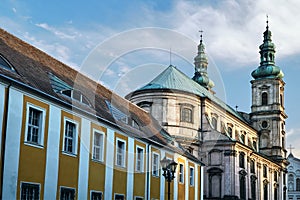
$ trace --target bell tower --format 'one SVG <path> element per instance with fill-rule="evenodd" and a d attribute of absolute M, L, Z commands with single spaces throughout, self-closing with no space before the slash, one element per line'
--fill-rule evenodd
<path fill-rule="evenodd" d="M 252 125 L 258 130 L 259 136 L 259 151 L 264 154 L 280 162 L 286 158 L 285 136 L 285 120 L 287 117 L 284 106 L 284 89 L 285 83 L 283 80 L 284 75 L 280 67 L 275 65 L 275 46 L 271 39 L 272 34 L 269 28 L 268 19 L 267 21 L 266 31 L 263 34 L 263 44 L 259 45 L 260 60 L 260 64 L 258 68 L 252 72 L 252 76 L 255 80 L 251 80 L 252 92 L 251 121 Z"/>

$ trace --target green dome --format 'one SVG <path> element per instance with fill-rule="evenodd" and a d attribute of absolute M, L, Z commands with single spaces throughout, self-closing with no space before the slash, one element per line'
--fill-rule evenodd
<path fill-rule="evenodd" d="M 266 30 L 263 35 L 264 35 L 264 39 L 263 42 L 264 43 L 259 46 L 260 52 L 260 61 L 261 59 L 260 65 L 257 69 L 252 72 L 251 74 L 254 79 L 267 78 L 283 78 L 284 75 L 282 71 L 279 67 L 275 65 L 275 46 L 271 39 L 272 34 L 270 30 L 269 31 L 268 20 Z"/>
<path fill-rule="evenodd" d="M 259 67 L 251 73 L 251 74 L 254 79 L 263 78 L 283 78 L 284 75 L 282 71 L 278 66 L 272 65 L 269 65 L 265 66 L 261 66 Z"/>
<path fill-rule="evenodd" d="M 202 74 L 198 72 L 195 72 L 194 77 L 192 79 L 199 84 L 206 88 L 210 88 L 214 87 L 214 85 L 213 80 L 212 82 L 206 74 Z"/>

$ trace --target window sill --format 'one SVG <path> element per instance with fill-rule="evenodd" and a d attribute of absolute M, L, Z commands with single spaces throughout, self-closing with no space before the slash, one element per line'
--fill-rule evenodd
<path fill-rule="evenodd" d="M 62 154 L 67 155 L 73 157 L 77 157 L 77 154 L 72 153 L 68 152 L 62 151 Z"/>
<path fill-rule="evenodd" d="M 158 175 L 152 174 L 152 177 L 156 178 L 160 178 L 160 176 Z"/>
<path fill-rule="evenodd" d="M 104 164 L 104 160 L 100 160 L 92 158 L 91 160 L 94 162 L 101 164 Z"/>
<path fill-rule="evenodd" d="M 126 169 L 126 166 L 122 166 L 115 164 L 116 167 L 122 169 Z"/>
<path fill-rule="evenodd" d="M 37 143 L 34 143 L 26 141 L 23 143 L 28 146 L 35 147 L 40 149 L 44 149 L 44 146 Z"/>

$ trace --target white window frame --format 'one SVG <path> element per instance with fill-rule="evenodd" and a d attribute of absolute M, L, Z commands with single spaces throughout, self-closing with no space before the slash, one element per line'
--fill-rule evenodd
<path fill-rule="evenodd" d="M 22 196 L 22 184 L 29 184 L 38 186 L 39 190 L 39 200 L 41 196 L 41 184 L 40 183 L 26 182 L 21 181 L 20 186 L 20 199 Z"/>
<path fill-rule="evenodd" d="M 179 171 L 178 176 L 178 181 L 180 184 L 184 184 L 184 164 L 183 163 L 179 163 L 178 173 Z M 182 166 L 182 173 L 180 170 L 180 166 Z M 179 177 L 182 177 L 182 181 L 180 181 L 181 178 Z"/>
<path fill-rule="evenodd" d="M 103 192 L 102 191 L 90 190 L 90 200 L 94 200 L 92 198 L 92 194 L 93 192 L 96 193 L 102 194 L 101 195 L 102 198 L 100 199 L 104 199 L 103 194 Z"/>
<path fill-rule="evenodd" d="M 92 145 L 92 158 L 93 160 L 103 162 L 104 160 L 104 151 L 105 147 L 104 149 L 105 141 L 105 133 L 102 131 L 97 130 L 99 129 L 93 129 L 93 134 L 92 138 L 93 136 Z M 102 137 L 102 141 L 100 141 L 101 145 L 97 147 L 95 144 L 95 134 L 97 134 L 102 135 L 99 137 Z M 95 148 L 98 148 L 99 150 L 99 159 L 94 157 L 95 153 Z"/>
<path fill-rule="evenodd" d="M 35 146 L 44 146 L 44 135 L 45 127 L 46 111 L 45 109 L 37 106 L 30 103 L 27 103 L 26 110 L 26 127 L 24 139 L 26 143 Z M 28 141 L 27 138 L 29 125 L 28 121 L 29 119 L 29 112 L 30 108 L 31 108 L 40 112 L 42 112 L 42 113 L 39 120 L 40 123 L 38 129 L 38 142 L 36 143 L 37 142 Z"/>
<path fill-rule="evenodd" d="M 159 164 L 160 160 L 160 155 L 158 153 L 152 152 L 152 176 L 157 177 L 159 177 L 159 173 L 160 175 L 159 171 L 160 163 Z M 155 166 L 154 161 L 155 161 L 154 157 L 157 156 L 157 163 Z M 156 170 L 155 168 L 156 166 Z"/>
<path fill-rule="evenodd" d="M 63 138 L 63 140 L 62 151 L 66 154 L 73 155 L 77 155 L 78 143 L 77 145 L 78 141 L 78 131 L 79 125 L 77 121 L 73 120 L 70 119 L 65 117 L 64 120 Z M 72 152 L 67 151 L 63 150 L 65 149 L 65 140 L 66 136 L 65 134 L 67 122 L 69 122 L 75 124 L 75 134 L 73 134 L 72 142 L 73 146 Z"/>
<path fill-rule="evenodd" d="M 136 171 L 139 172 L 144 172 L 144 157 L 145 149 L 142 147 L 137 145 L 136 148 Z M 138 169 L 138 161 L 139 163 L 138 156 L 139 156 L 138 149 L 142 150 L 142 153 L 140 163 L 140 169 Z"/>
<path fill-rule="evenodd" d="M 144 197 L 140 196 L 136 196 L 135 195 L 134 200 L 141 199 L 145 200 L 144 199 Z"/>
<path fill-rule="evenodd" d="M 191 186 L 194 186 L 195 184 L 195 171 L 194 167 L 190 167 L 189 174 L 189 183 L 190 181 L 189 185 Z M 191 173 L 192 172 L 194 173 Z"/>
<path fill-rule="evenodd" d="M 119 195 L 124 197 L 124 200 L 126 199 L 124 194 L 116 193 L 114 193 L 114 200 L 116 199 L 116 195 Z"/>
<path fill-rule="evenodd" d="M 116 138 L 115 151 L 116 152 L 115 155 L 116 159 L 115 157 L 115 164 L 116 166 L 125 168 L 126 166 L 126 141 L 122 139 L 118 138 Z M 118 154 L 119 156 L 118 147 L 118 142 L 123 142 L 124 144 L 124 149 L 121 155 L 123 155 L 121 161 L 122 159 L 122 162 L 120 166 L 118 163 Z"/>
<path fill-rule="evenodd" d="M 67 189 L 75 191 L 74 192 L 74 199 L 76 199 L 76 188 L 61 186 L 60 185 L 59 195 L 59 199 L 61 199 L 61 190 L 63 189 Z"/>

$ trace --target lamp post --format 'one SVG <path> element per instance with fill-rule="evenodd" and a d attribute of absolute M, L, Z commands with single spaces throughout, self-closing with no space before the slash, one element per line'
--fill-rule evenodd
<path fill-rule="evenodd" d="M 175 174 L 174 176 L 176 170 L 177 164 L 174 160 L 167 159 L 165 156 L 160 162 L 162 167 L 163 172 L 163 176 L 164 176 L 168 183 L 168 200 L 170 200 L 170 185 L 171 181 L 175 178 Z"/>

